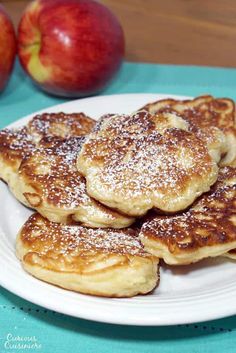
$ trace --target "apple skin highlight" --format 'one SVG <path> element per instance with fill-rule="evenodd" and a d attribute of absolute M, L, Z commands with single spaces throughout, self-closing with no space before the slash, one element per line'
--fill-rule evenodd
<path fill-rule="evenodd" d="M 18 54 L 22 66 L 36 84 L 49 93 L 61 96 L 76 97 L 89 96 L 97 93 L 105 87 L 119 69 L 124 55 L 124 35 L 121 27 L 115 16 L 103 5 L 92 0 L 34 0 L 26 9 L 21 19 L 18 30 Z"/>
<path fill-rule="evenodd" d="M 2 92 L 6 86 L 10 77 L 13 67 L 16 54 L 16 38 L 14 28 L 10 18 L 4 9 L 2 5 L 0 5 L 0 92 Z"/>

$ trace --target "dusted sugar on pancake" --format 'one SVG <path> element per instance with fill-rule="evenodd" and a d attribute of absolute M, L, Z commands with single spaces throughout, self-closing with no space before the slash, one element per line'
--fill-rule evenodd
<path fill-rule="evenodd" d="M 0 178 L 8 184 L 9 188 L 13 194 L 19 201 L 27 206 L 29 205 L 27 201 L 20 191 L 18 185 L 18 169 L 24 157 L 30 152 L 32 152 L 41 145 L 41 141 L 46 138 L 48 139 L 47 148 L 54 144 L 54 138 L 58 139 L 62 138 L 66 135 L 67 138 L 73 136 L 73 134 L 80 135 L 84 135 L 91 131 L 95 123 L 96 122 L 82 113 L 67 114 L 61 113 L 44 114 L 38 115 L 31 119 L 27 125 L 17 129 L 4 129 L 0 131 Z"/>
<path fill-rule="evenodd" d="M 95 229 L 87 228 L 73 224 L 66 225 L 50 222 L 38 214 L 33 214 L 24 225 L 19 233 L 16 244 L 16 251 L 18 258 L 22 261 L 22 265 L 25 270 L 34 276 L 42 280 L 59 286 L 67 289 L 76 291 L 87 294 L 110 297 L 130 297 L 139 294 L 144 294 L 153 290 L 159 282 L 158 259 L 144 251 L 137 235 L 138 231 L 135 229 L 128 228 L 120 230 L 108 229 Z"/>
<path fill-rule="evenodd" d="M 143 223 L 139 237 L 144 246 L 145 250 L 156 256 L 163 259 L 168 264 L 187 264 L 195 262 L 207 257 L 214 257 L 222 255 L 226 253 L 232 249 L 236 248 L 236 169 L 232 167 L 225 167 L 220 170 L 219 178 L 210 191 L 199 198 L 188 211 L 171 216 L 154 215 Z"/>
<path fill-rule="evenodd" d="M 144 111 L 129 115 L 111 115 L 103 117 L 97 125 L 92 133 L 87 136 L 79 153 L 77 161 L 77 168 L 86 177 L 86 185 L 88 194 L 102 203 L 131 216 L 142 216 L 150 209 L 155 208 L 164 212 L 174 212 L 182 210 L 192 204 L 195 199 L 203 193 L 209 190 L 210 186 L 216 181 L 218 173 L 218 166 L 211 157 L 205 144 L 193 132 L 189 131 L 189 124 L 175 114 L 165 113 L 157 115 L 152 115 Z"/>
<path fill-rule="evenodd" d="M 91 227 L 108 227 L 121 228 L 126 227 L 134 222 L 134 218 L 128 217 L 121 214 L 102 205 L 90 197 L 86 191 L 86 186 L 84 177 L 77 171 L 76 164 L 77 153 L 80 149 L 83 138 L 79 137 L 73 137 L 63 140 L 53 139 L 54 146 L 50 148 L 41 148 L 37 149 L 25 156 L 19 168 L 17 182 L 17 186 L 21 194 L 27 201 L 28 205 L 36 210 L 42 215 L 51 221 L 62 223 L 66 223 L 72 219 Z M 52 146 L 52 140 L 45 139 L 40 142 L 46 146 L 48 143 Z"/>
<path fill-rule="evenodd" d="M 10 189 L 12 189 L 12 182 L 14 185 L 16 179 L 19 167 L 24 156 L 31 152 L 36 148 L 40 146 L 41 140 L 45 138 L 49 139 L 52 138 L 68 138 L 72 136 L 83 136 L 90 132 L 96 122 L 82 113 L 65 114 L 63 113 L 45 113 L 40 115 L 35 116 L 27 125 L 17 129 L 4 129 L 0 131 L 0 177 L 9 184 Z M 50 147 L 49 140 L 46 146 Z M 12 190 L 12 191 L 14 195 L 14 190 Z"/>
<path fill-rule="evenodd" d="M 236 122 L 235 103 L 231 99 L 225 98 L 215 98 L 209 95 L 197 97 L 191 100 L 185 100 L 165 99 L 150 103 L 141 108 L 140 110 L 145 110 L 152 114 L 160 113 L 165 111 L 174 112 L 181 115 L 182 118 L 189 122 L 191 130 L 197 134 L 207 145 L 212 157 L 223 166 L 231 165 L 233 160 L 236 158 Z"/>
<path fill-rule="evenodd" d="M 133 218 L 124 216 L 115 211 L 111 210 L 100 204 L 87 195 L 84 178 L 78 172 L 76 168 L 76 158 L 83 136 L 92 130 L 95 122 L 91 119 L 82 113 L 65 114 L 61 113 L 44 114 L 35 116 L 25 127 L 15 130 L 11 130 L 7 129 L 0 131 L 0 176 L 8 185 L 14 196 L 25 205 L 35 209 L 50 220 L 58 222 L 67 222 L 71 217 L 75 220 L 89 226 L 96 227 L 111 227 L 120 228 L 129 226 L 134 220 Z"/>
<path fill-rule="evenodd" d="M 1 164 L 5 164 L 9 166 L 13 171 L 17 172 L 18 169 L 24 155 L 35 148 L 35 142 L 32 136 L 28 132 L 27 128 L 25 127 L 16 130 L 10 129 L 5 129 L 0 131 L 0 158 Z M 4 168 L 0 168 L 0 173 L 4 173 Z"/>
<path fill-rule="evenodd" d="M 27 128 L 25 127 L 16 130 L 10 129 L 5 129 L 0 131 L 0 178 L 7 183 L 11 191 L 16 198 L 21 202 L 27 206 L 27 202 L 18 189 L 18 170 L 24 156 L 31 151 L 35 150 L 36 146 L 35 142 L 33 138 L 28 132 Z"/>
<path fill-rule="evenodd" d="M 95 121 L 83 113 L 74 113 L 66 114 L 62 112 L 58 113 L 44 113 L 36 116 L 28 123 L 27 128 L 30 135 L 32 135 L 35 141 L 39 142 L 42 138 L 51 136 L 64 139 L 69 138 L 73 136 L 83 136 L 89 133 L 93 128 L 95 124 Z"/>

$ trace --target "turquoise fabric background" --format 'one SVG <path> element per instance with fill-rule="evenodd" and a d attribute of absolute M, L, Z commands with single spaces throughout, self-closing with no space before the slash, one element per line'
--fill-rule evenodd
<path fill-rule="evenodd" d="M 13 352 L 29 352 L 52 353 L 70 352 L 91 353 L 121 353 L 135 352 L 151 353 L 158 352 L 165 353 L 173 352 L 177 353 L 220 352 L 236 352 L 236 317 L 228 318 L 194 325 L 182 325 L 170 327 L 133 327 L 104 324 L 73 318 L 50 311 L 32 304 L 12 294 L 0 287 L 0 353 Z M 137 93 L 163 93 L 187 95 L 198 95 L 208 93 L 218 96 L 227 96 L 236 100 L 236 69 L 213 68 L 201 67 L 125 63 L 113 83 L 101 94 Z M 26 77 L 17 63 L 14 72 L 7 89 L 0 96 L 0 124 L 1 128 L 18 118 L 43 108 L 67 101 L 65 100 L 46 95 L 35 87 Z M 30 348 L 16 347 L 20 344 L 32 344 Z M 19 342 L 25 338 L 26 342 Z"/>

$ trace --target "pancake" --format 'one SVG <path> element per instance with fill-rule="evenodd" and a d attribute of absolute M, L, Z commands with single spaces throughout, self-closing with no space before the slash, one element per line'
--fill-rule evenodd
<path fill-rule="evenodd" d="M 72 137 L 64 140 L 60 140 L 53 138 L 53 147 L 36 149 L 31 153 L 24 157 L 18 171 L 17 185 L 14 189 L 18 188 L 18 192 L 26 199 L 29 206 L 51 221 L 62 223 L 66 223 L 72 219 L 91 227 L 108 227 L 121 228 L 126 227 L 134 222 L 134 218 L 125 216 L 102 205 L 88 196 L 84 177 L 77 171 L 76 164 L 76 158 L 82 142 L 84 138 L 78 137 Z M 52 139 L 41 139 L 41 145 L 50 145 L 52 145 Z"/>
<path fill-rule="evenodd" d="M 130 216 L 142 216 L 150 209 L 155 208 L 163 212 L 174 212 L 182 210 L 191 205 L 194 200 L 204 192 L 208 191 L 211 185 L 216 181 L 218 173 L 217 165 L 210 155 L 203 142 L 188 129 L 188 123 L 175 114 L 165 113 L 156 115 L 152 115 L 144 111 L 129 115 L 109 115 L 102 118 L 95 128 L 93 132 L 86 137 L 78 156 L 77 163 L 77 169 L 86 177 L 86 185 L 88 194 L 105 205 L 118 210 Z"/>
<path fill-rule="evenodd" d="M 167 264 L 178 265 L 193 263 L 207 257 L 213 257 L 222 255 L 236 247 L 236 169 L 232 167 L 223 167 L 220 171 L 217 183 L 213 186 L 209 192 L 203 195 L 194 203 L 190 209 L 185 212 L 170 216 L 155 215 L 146 220 L 142 225 L 139 237 L 144 246 L 145 250 L 156 256 L 162 258 Z"/>
<path fill-rule="evenodd" d="M 23 268 L 32 275 L 42 280 L 70 290 L 77 291 L 82 293 L 108 297 L 130 297 L 139 294 L 144 294 L 149 292 L 155 288 L 159 280 L 158 271 L 158 259 L 146 253 L 138 239 L 136 229 L 127 228 L 122 230 L 104 229 L 95 229 L 87 228 L 73 224 L 66 225 L 50 222 L 38 214 L 33 214 L 24 225 L 18 235 L 16 245 L 16 252 L 19 259 L 21 260 Z"/>
<path fill-rule="evenodd" d="M 229 251 L 222 255 L 225 257 L 229 258 L 233 260 L 236 260 L 236 249 L 233 249 Z M 232 167 L 235 168 L 236 168 L 236 158 L 231 164 Z"/>
<path fill-rule="evenodd" d="M 64 139 L 73 136 L 83 136 L 89 133 L 93 128 L 95 124 L 95 121 L 83 113 L 76 113 L 66 114 L 62 112 L 58 113 L 44 113 L 40 115 L 37 115 L 28 123 L 27 128 L 30 135 L 32 135 L 35 141 L 38 142 L 43 138 L 51 136 Z"/>
<path fill-rule="evenodd" d="M 186 119 L 189 123 L 192 131 L 205 142 L 208 147 L 211 154 L 217 162 L 223 157 L 220 164 L 224 166 L 230 165 L 232 161 L 236 158 L 236 129 L 235 104 L 231 99 L 225 98 L 214 98 L 210 95 L 198 97 L 192 100 L 183 100 L 165 99 L 150 103 L 141 108 L 140 110 L 146 110 L 152 114 L 165 111 L 174 112 L 180 114 L 182 118 Z"/>
<path fill-rule="evenodd" d="M 0 178 L 7 183 L 11 191 L 16 198 L 24 204 L 28 205 L 25 199 L 19 191 L 17 187 L 18 181 L 18 170 L 24 156 L 28 153 L 36 148 L 35 142 L 33 138 L 28 132 L 27 127 L 24 127 L 16 130 L 6 129 L 0 131 Z"/>
<path fill-rule="evenodd" d="M 12 130 L 8 129 L 0 131 L 0 176 L 8 185 L 14 196 L 22 203 L 27 206 L 37 210 L 51 221 L 62 222 L 67 222 L 70 217 L 77 221 L 90 226 L 99 227 L 111 227 L 120 228 L 128 226 L 133 223 L 134 219 L 120 214 L 103 206 L 89 197 L 86 192 L 84 179 L 75 169 L 75 157 L 82 140 L 79 136 L 83 136 L 89 132 L 94 126 L 94 121 L 82 113 L 67 114 L 61 113 L 55 114 L 47 114 L 37 115 L 25 126 L 19 129 Z M 45 167 L 42 175 L 42 170 L 44 165 L 48 167 L 48 172 Z"/>
<path fill-rule="evenodd" d="M 236 249 L 233 249 L 229 251 L 222 255 L 224 257 L 231 258 L 229 259 L 236 260 Z"/>
<path fill-rule="evenodd" d="M 41 140 L 47 138 L 48 140 L 47 146 L 50 147 L 50 138 L 68 138 L 72 136 L 83 136 L 90 132 L 94 126 L 95 121 L 82 113 L 65 114 L 63 113 L 53 113 L 49 114 L 45 113 L 40 115 L 36 115 L 27 125 L 17 129 L 4 129 L 0 131 L 0 176 L 4 181 L 8 183 L 11 189 L 11 178 L 15 179 L 18 169 L 23 158 L 26 155 L 31 151 L 40 146 Z M 54 143 L 52 139 L 52 144 Z"/>

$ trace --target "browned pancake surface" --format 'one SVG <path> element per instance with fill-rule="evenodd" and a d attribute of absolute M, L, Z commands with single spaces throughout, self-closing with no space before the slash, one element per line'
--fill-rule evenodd
<path fill-rule="evenodd" d="M 110 116 L 103 118 L 93 133 L 88 136 L 79 154 L 77 167 L 86 178 L 88 194 L 106 205 L 116 208 L 127 214 L 134 215 L 142 215 L 149 209 L 156 207 L 167 212 L 173 212 L 187 207 L 198 195 L 207 190 L 216 178 L 218 170 L 202 141 L 189 131 L 186 123 L 180 118 L 175 115 L 167 114 L 153 116 L 143 111 L 132 115 Z"/>
<path fill-rule="evenodd" d="M 155 251 L 168 263 L 177 263 L 182 264 L 196 261 L 208 256 L 215 256 L 223 253 L 230 249 L 235 247 L 236 239 L 236 168 L 226 167 L 221 169 L 218 182 L 212 187 L 211 191 L 201 196 L 188 211 L 172 216 L 164 216 L 156 215 L 152 217 L 143 224 L 140 235 L 143 243 L 146 244 L 146 250 L 153 248 L 153 254 Z"/>
<path fill-rule="evenodd" d="M 88 294 L 112 297 L 128 297 L 143 293 L 148 293 L 157 285 L 159 277 L 158 274 L 158 259 L 144 251 L 143 247 L 138 238 L 138 231 L 134 228 L 128 228 L 120 230 L 110 229 L 94 229 L 82 227 L 73 223 L 65 225 L 50 222 L 37 214 L 33 214 L 24 225 L 19 233 L 16 243 L 16 252 L 18 257 L 22 262 L 24 269 L 36 277 L 47 282 L 55 284 L 67 289 L 73 290 Z"/>
<path fill-rule="evenodd" d="M 53 146 L 54 142 L 53 139 L 66 138 L 73 136 L 82 136 L 91 131 L 95 123 L 93 120 L 82 113 L 75 114 L 54 113 L 48 114 L 36 115 L 26 126 L 18 129 L 5 129 L 0 131 L 0 157 L 2 161 L 8 165 L 17 169 L 23 157 L 36 147 L 39 147 L 42 139 L 47 138 L 47 147 Z"/>
<path fill-rule="evenodd" d="M 53 140 L 54 147 L 48 148 L 41 148 L 37 149 L 32 153 L 27 155 L 23 160 L 19 169 L 19 174 L 21 178 L 23 178 L 25 183 L 30 185 L 35 191 L 35 193 L 29 193 L 25 192 L 24 195 L 33 208 L 40 206 L 43 201 L 43 199 L 57 207 L 75 208 L 79 206 L 82 202 L 86 202 L 89 197 L 86 193 L 85 182 L 81 174 L 79 174 L 76 168 L 76 157 L 81 144 L 81 138 L 74 137 L 63 141 L 61 140 Z"/>
<path fill-rule="evenodd" d="M 51 147 L 35 149 L 33 153 L 29 153 L 23 160 L 19 169 L 19 174 L 20 180 L 25 185 L 30 187 L 32 191 L 26 191 L 23 193 L 29 204 L 34 208 L 41 212 L 44 207 L 49 210 L 50 207 L 54 207 L 54 212 L 66 210 L 70 211 L 68 217 L 72 216 L 78 212 L 80 207 L 91 209 L 91 218 L 96 217 L 96 213 L 101 213 L 100 218 L 107 218 L 106 222 L 114 222 L 114 226 L 117 227 L 116 221 L 119 221 L 131 224 L 134 220 L 119 214 L 115 211 L 107 208 L 92 199 L 86 192 L 86 185 L 84 177 L 78 171 L 76 165 L 77 154 L 80 149 L 83 138 L 79 137 L 73 137 L 63 140 L 55 138 L 51 139 L 42 139 L 42 144 L 47 145 L 48 141 Z"/>
<path fill-rule="evenodd" d="M 66 114 L 62 112 L 58 113 L 45 113 L 40 115 L 36 115 L 28 124 L 28 130 L 31 135 L 33 135 L 35 139 L 40 139 L 44 137 L 52 136 L 60 138 L 68 138 L 72 136 L 82 136 L 87 134 L 91 131 L 95 124 L 95 121 L 87 116 L 83 113 L 76 113 Z"/>
<path fill-rule="evenodd" d="M 4 130 L 0 132 L 0 175 L 8 184 L 10 189 L 17 199 L 27 206 L 37 209 L 42 215 L 55 222 L 67 222 L 71 218 L 86 225 L 103 227 L 112 226 L 116 228 L 122 228 L 131 224 L 135 220 L 109 209 L 90 198 L 86 192 L 85 181 L 81 174 L 77 171 L 76 164 L 76 158 L 83 136 L 93 128 L 94 121 L 82 113 L 74 114 L 67 114 L 59 113 L 57 114 L 46 114 L 38 115 L 29 122 L 27 126 L 17 130 Z"/>
<path fill-rule="evenodd" d="M 76 165 L 76 160 L 83 138 L 81 137 L 71 137 L 64 139 L 49 135 L 40 140 L 40 148 L 35 148 L 32 152 L 28 152 L 24 157 L 19 167 L 17 179 L 14 184 L 14 193 L 18 199 L 35 209 L 45 217 L 52 221 L 59 222 L 68 222 L 71 217 L 75 220 L 84 224 L 95 227 L 96 226 L 102 227 L 113 226 L 116 228 L 123 228 L 134 222 L 133 218 L 124 216 L 113 210 L 107 208 L 94 200 L 87 194 L 86 189 L 85 179 L 78 171 Z"/>
<path fill-rule="evenodd" d="M 16 171 L 24 155 L 31 151 L 35 148 L 35 143 L 31 135 L 29 135 L 27 130 L 25 127 L 20 129 L 16 130 L 5 129 L 0 131 L 0 157 L 6 164 L 10 166 Z"/>
<path fill-rule="evenodd" d="M 231 128 L 235 128 L 235 103 L 231 99 L 225 98 L 214 98 L 210 96 L 201 96 L 191 100 L 184 100 L 166 99 L 145 105 L 141 110 L 144 109 L 154 113 L 165 110 L 172 109 L 179 113 L 186 118 L 196 126 L 201 128 L 205 128 L 214 126 L 224 130 Z"/>
<path fill-rule="evenodd" d="M 87 252 L 92 254 L 95 252 L 109 254 L 111 253 L 123 255 L 130 255 L 146 257 L 150 257 L 151 255 L 144 251 L 143 247 L 138 238 L 138 230 L 130 228 L 119 230 L 109 228 L 105 229 L 95 229 L 79 226 L 77 224 L 73 223 L 66 225 L 56 223 L 48 221 L 38 214 L 33 214 L 25 224 L 21 231 L 21 240 L 25 246 L 35 252 L 50 258 L 50 256 L 53 252 L 53 256 L 64 257 L 68 256 L 69 261 L 72 254 L 79 256 L 81 252 L 83 257 Z"/>
<path fill-rule="evenodd" d="M 144 109 L 153 114 L 159 112 L 167 111 L 171 112 L 175 112 L 179 114 L 189 122 L 191 130 L 197 134 L 201 138 L 209 145 L 216 143 L 218 138 L 216 131 L 212 130 L 215 127 L 220 129 L 226 136 L 226 144 L 222 148 L 221 153 L 226 155 L 221 164 L 228 165 L 236 158 L 236 128 L 235 107 L 235 103 L 231 99 L 225 98 L 215 98 L 209 95 L 205 96 L 201 96 L 191 100 L 184 100 L 166 99 L 147 104 L 140 110 Z"/>

